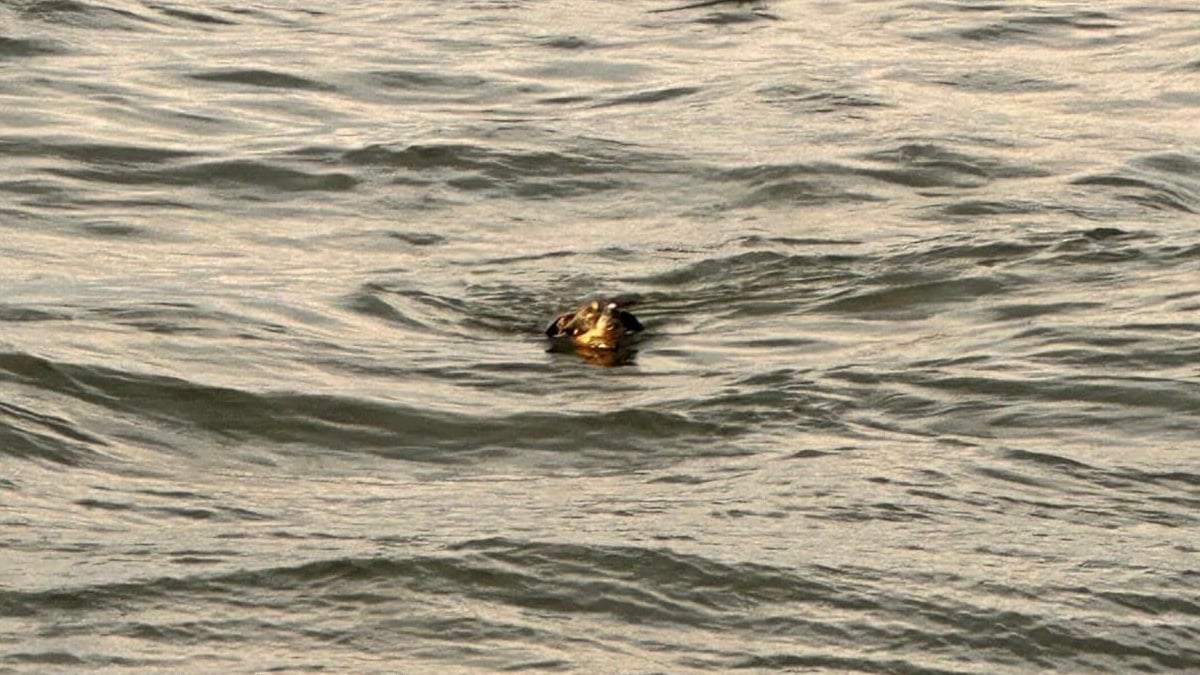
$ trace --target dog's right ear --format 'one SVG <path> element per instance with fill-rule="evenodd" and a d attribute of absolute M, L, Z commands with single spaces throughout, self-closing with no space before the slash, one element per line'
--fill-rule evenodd
<path fill-rule="evenodd" d="M 622 311 L 617 315 L 625 329 L 631 332 L 639 332 L 644 330 L 643 326 L 635 316 L 628 312 Z"/>

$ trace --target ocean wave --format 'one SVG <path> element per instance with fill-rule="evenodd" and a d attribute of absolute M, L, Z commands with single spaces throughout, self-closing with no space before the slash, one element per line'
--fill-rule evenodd
<path fill-rule="evenodd" d="M 633 407 L 611 410 L 556 412 L 528 412 L 506 415 L 449 412 L 430 407 L 344 397 L 275 392 L 253 392 L 203 385 L 172 377 L 140 374 L 93 366 L 57 363 L 25 354 L 0 354 L 0 379 L 21 382 L 28 387 L 70 397 L 148 423 L 185 428 L 189 434 L 203 433 L 223 440 L 223 444 L 267 442 L 283 448 L 294 446 L 343 452 L 363 452 L 415 462 L 460 463 L 513 452 L 549 452 L 569 457 L 644 456 L 648 458 L 676 455 L 695 440 L 731 433 L 731 427 L 680 412 Z M 4 428 L 13 436 L 16 452 L 64 461 L 71 459 L 58 437 L 71 426 L 14 407 Z M 103 445 L 101 438 L 79 432 L 69 442 Z M 29 422 L 37 422 L 40 429 L 30 432 Z"/>
<path fill-rule="evenodd" d="M 1132 202 L 1152 209 L 1180 211 L 1187 213 L 1200 213 L 1200 158 L 1186 153 L 1164 153 L 1136 158 L 1117 171 L 1081 176 L 1072 180 L 1073 184 L 1101 189 L 1116 199 Z"/>
<path fill-rule="evenodd" d="M 497 537 L 464 541 L 427 554 L 329 558 L 204 575 L 158 577 L 136 581 L 39 591 L 0 590 L 0 615 L 73 617 L 57 631 L 64 638 L 99 614 L 119 613 L 93 634 L 97 652 L 24 650 L 4 658 L 8 663 L 104 663 L 104 646 L 123 639 L 136 659 L 168 643 L 192 659 L 201 658 L 202 646 L 213 643 L 253 645 L 252 654 L 272 645 L 320 644 L 322 654 L 338 644 L 416 663 L 461 663 L 464 658 L 492 668 L 518 668 L 533 663 L 579 668 L 620 643 L 624 655 L 661 667 L 700 669 L 795 667 L 851 668 L 865 672 L 960 672 L 951 653 L 968 648 L 987 667 L 1087 668 L 1109 672 L 1125 668 L 1186 668 L 1197 664 L 1196 631 L 1171 618 L 1197 614 L 1196 605 L 1160 595 L 1085 588 L 1058 581 L 1023 590 L 998 582 L 964 597 L 962 576 L 906 570 L 881 576 L 879 570 L 853 566 L 838 569 L 814 564 L 789 569 L 753 563 L 731 563 L 663 548 L 566 544 Z M 1145 617 L 1140 630 L 1104 607 L 1136 607 Z M 1059 602 L 1088 615 L 1084 624 L 1044 612 Z M 223 608 L 220 619 L 171 607 Z M 633 640 L 616 637 L 635 627 L 641 637 Z M 585 639 L 573 627 L 583 623 L 593 627 Z M 152 625 L 139 619 L 152 609 L 158 618 Z M 1020 609 L 1013 606 L 1013 594 L 1027 596 Z M 492 650 L 474 651 L 471 645 L 492 645 Z M 462 602 L 475 609 L 464 615 Z"/>

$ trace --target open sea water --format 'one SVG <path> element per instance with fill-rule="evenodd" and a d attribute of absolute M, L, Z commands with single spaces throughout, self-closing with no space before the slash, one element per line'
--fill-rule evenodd
<path fill-rule="evenodd" d="M 1119 2 L 934 0 L 716 2 L 688 8 L 668 0 L 454 0 L 443 2 L 3 0 L 0 28 L 0 672 L 579 672 L 1110 673 L 1200 671 L 1200 6 L 1193 0 Z M 541 331 L 555 315 L 598 293 L 632 294 L 646 334 L 630 364 L 609 368 L 548 349 Z"/>

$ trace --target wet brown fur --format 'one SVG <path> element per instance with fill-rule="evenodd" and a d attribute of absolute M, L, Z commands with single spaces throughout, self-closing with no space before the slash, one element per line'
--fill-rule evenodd
<path fill-rule="evenodd" d="M 546 330 L 546 335 L 553 339 L 569 340 L 574 347 L 592 350 L 620 350 L 630 343 L 634 334 L 644 329 L 634 315 L 621 308 L 632 303 L 628 302 L 603 298 L 598 298 L 584 304 L 574 311 L 559 315 Z"/>

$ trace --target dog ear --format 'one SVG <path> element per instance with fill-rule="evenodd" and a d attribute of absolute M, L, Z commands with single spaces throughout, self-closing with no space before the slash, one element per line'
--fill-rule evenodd
<path fill-rule="evenodd" d="M 622 311 L 618 313 L 620 321 L 625 329 L 631 332 L 638 332 L 643 330 L 643 326 L 634 315 L 628 312 Z"/>
<path fill-rule="evenodd" d="M 558 316 L 546 329 L 545 334 L 550 338 L 565 336 L 567 327 L 574 318 L 574 313 L 565 313 Z"/>

